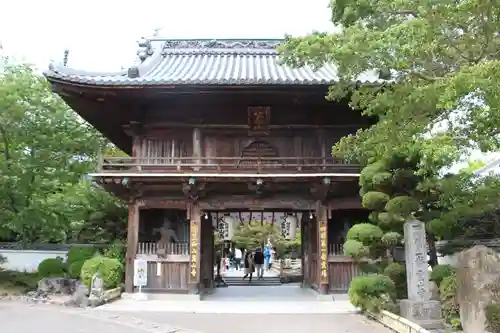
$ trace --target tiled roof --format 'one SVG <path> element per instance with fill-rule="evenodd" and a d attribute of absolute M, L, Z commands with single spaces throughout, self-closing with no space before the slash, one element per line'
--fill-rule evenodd
<path fill-rule="evenodd" d="M 299 68 L 293 68 L 280 64 L 276 49 L 283 40 L 179 40 L 151 39 L 139 41 L 140 50 L 138 52 L 139 62 L 125 71 L 110 73 L 94 73 L 74 70 L 63 66 L 50 65 L 49 70 L 44 73 L 49 80 L 58 80 L 72 83 L 109 86 L 124 85 L 142 85 L 146 86 L 167 85 L 328 85 L 334 83 L 338 80 L 335 65 L 327 64 L 317 70 L 307 66 Z M 379 78 L 374 75 L 367 75 L 359 80 L 373 82 Z"/>
<path fill-rule="evenodd" d="M 481 176 L 491 174 L 500 174 L 500 158 L 496 158 L 493 160 L 474 172 L 475 174 Z"/>

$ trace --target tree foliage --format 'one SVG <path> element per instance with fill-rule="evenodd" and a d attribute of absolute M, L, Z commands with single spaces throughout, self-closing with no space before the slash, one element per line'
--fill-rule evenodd
<path fill-rule="evenodd" d="M 94 169 L 96 154 L 99 148 L 109 144 L 88 124 L 76 115 L 61 99 L 51 92 L 50 85 L 29 66 L 5 59 L 0 75 L 0 238 L 25 242 L 64 242 L 74 237 L 74 230 L 84 230 L 83 224 L 89 221 L 91 225 L 98 219 L 106 221 L 118 221 L 122 216 L 123 208 L 115 199 L 85 180 L 85 175 Z M 100 237 L 98 232 L 92 236 Z"/>
<path fill-rule="evenodd" d="M 317 33 L 297 38 L 288 37 L 281 51 L 284 61 L 294 66 L 311 65 L 318 67 L 329 61 L 337 66 L 339 82 L 330 88 L 329 98 L 335 100 L 349 98 L 352 108 L 361 110 L 366 115 L 378 117 L 378 122 L 373 127 L 360 130 L 354 135 L 344 137 L 334 148 L 334 153 L 348 159 L 366 160 L 371 157 L 379 157 L 415 145 L 424 146 L 428 140 L 442 143 L 433 147 L 436 155 L 460 152 L 472 147 L 479 147 L 484 151 L 499 150 L 500 136 L 499 87 L 497 81 L 490 79 L 498 76 L 500 69 L 498 49 L 500 45 L 500 4 L 493 1 L 466 0 L 460 2 L 445 0 L 428 2 L 383 0 L 379 1 L 361 0 L 331 0 L 332 22 L 341 28 L 337 33 Z M 361 81 L 370 81 L 377 84 L 352 84 Z M 430 139 L 425 133 L 433 133 Z"/>
<path fill-rule="evenodd" d="M 300 246 L 300 233 L 293 239 L 288 240 L 283 237 L 278 227 L 275 224 L 267 223 L 246 222 L 239 225 L 235 231 L 232 239 L 236 246 L 243 249 L 251 250 L 259 247 L 263 248 L 267 243 L 268 239 L 277 250 L 278 256 L 282 256 L 289 250 Z"/>

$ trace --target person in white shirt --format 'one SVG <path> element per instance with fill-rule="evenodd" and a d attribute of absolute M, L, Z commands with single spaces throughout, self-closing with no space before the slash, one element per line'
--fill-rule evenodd
<path fill-rule="evenodd" d="M 235 248 L 234 253 L 235 264 L 236 270 L 240 271 L 242 256 L 242 252 L 239 248 Z"/>

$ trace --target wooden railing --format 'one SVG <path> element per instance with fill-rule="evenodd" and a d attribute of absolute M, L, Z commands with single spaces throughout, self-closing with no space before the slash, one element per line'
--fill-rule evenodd
<path fill-rule="evenodd" d="M 156 242 L 138 242 L 137 255 L 156 256 L 158 253 L 159 247 Z M 165 255 L 189 255 L 189 243 L 170 243 L 165 249 Z"/>
<path fill-rule="evenodd" d="M 306 173 L 359 173 L 361 169 L 360 165 L 344 163 L 338 159 L 330 157 L 325 158 L 317 157 L 212 157 L 190 158 L 136 157 L 105 157 L 100 159 L 99 168 L 98 172 L 109 172 L 118 173 L 122 172 L 163 173 L 239 173 L 291 173 L 295 174 Z"/>
<path fill-rule="evenodd" d="M 343 248 L 343 244 L 329 244 L 328 247 L 328 254 L 331 255 L 344 255 Z"/>

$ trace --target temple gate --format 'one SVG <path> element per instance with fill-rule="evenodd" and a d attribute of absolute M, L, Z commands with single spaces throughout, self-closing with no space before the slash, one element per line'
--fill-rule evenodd
<path fill-rule="evenodd" d="M 295 69 L 280 65 L 275 50 L 282 40 L 172 40 L 155 38 L 140 40 L 139 64 L 117 73 L 88 73 L 53 65 L 45 74 L 55 90 L 69 105 L 129 156 L 101 156 L 97 171 L 91 175 L 94 181 L 128 202 L 128 233 L 126 263 L 126 292 L 133 292 L 133 262 L 137 257 L 148 261 L 148 282 L 144 290 L 154 292 L 203 294 L 214 286 L 214 230 L 227 240 L 248 213 L 278 224 L 285 237 L 294 237 L 298 228 L 301 232 L 301 253 L 303 286 L 313 288 L 321 293 L 346 291 L 351 278 L 359 273 L 355 264 L 342 253 L 343 238 L 349 225 L 367 217 L 367 212 L 361 208 L 358 190 L 359 165 L 329 156 L 330 147 L 342 137 L 371 124 L 372 120 L 349 108 L 348 103 L 328 103 L 324 97 L 328 88 L 336 79 L 335 67 L 327 65 L 316 71 L 309 67 Z"/>

